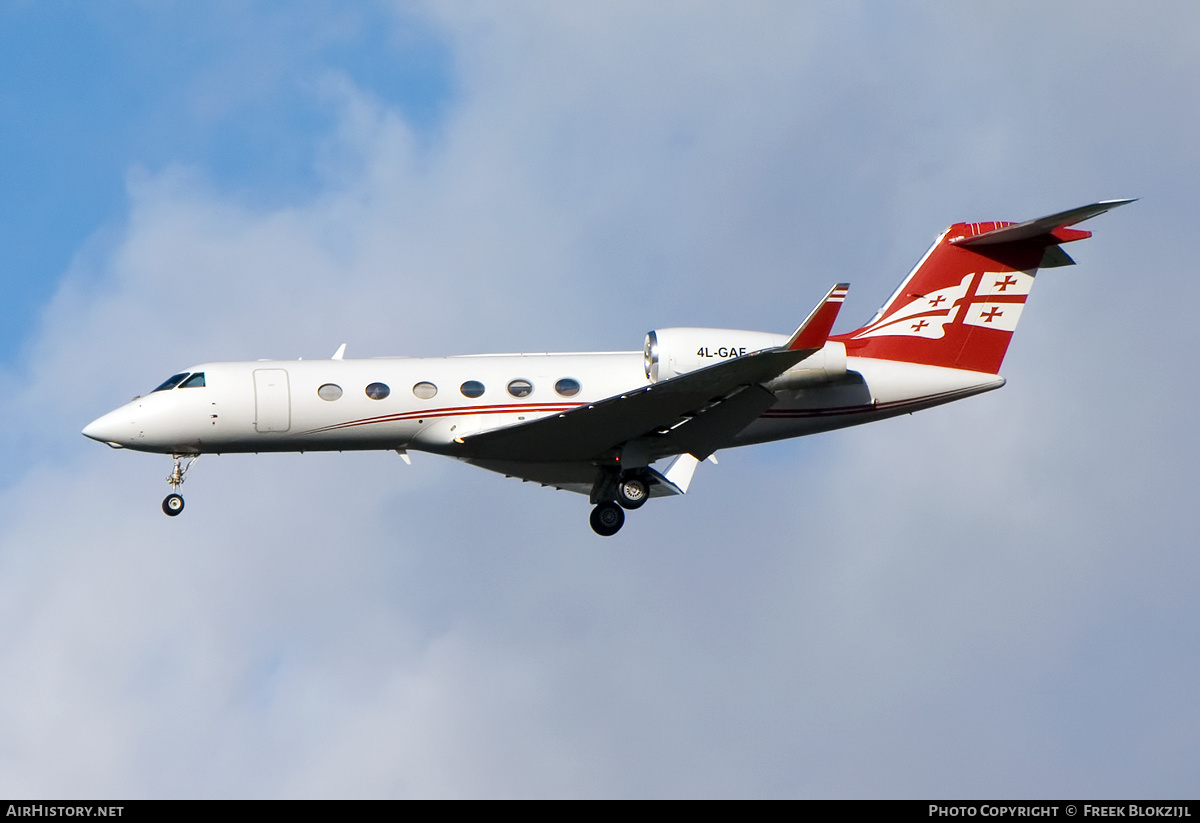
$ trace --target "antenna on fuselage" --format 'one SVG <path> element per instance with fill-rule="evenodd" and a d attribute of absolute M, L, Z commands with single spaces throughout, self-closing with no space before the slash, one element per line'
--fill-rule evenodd
<path fill-rule="evenodd" d="M 343 360 L 346 348 L 347 343 L 342 343 L 338 348 L 331 358 L 333 360 Z"/>

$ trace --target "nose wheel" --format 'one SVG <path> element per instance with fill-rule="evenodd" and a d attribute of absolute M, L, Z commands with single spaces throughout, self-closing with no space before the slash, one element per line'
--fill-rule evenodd
<path fill-rule="evenodd" d="M 172 493 L 166 496 L 162 503 L 162 510 L 167 516 L 174 517 L 180 514 L 184 508 L 184 500 L 178 492 L 179 487 L 183 484 L 186 474 L 199 455 L 173 455 L 174 461 L 173 471 L 165 478 L 172 488 Z"/>

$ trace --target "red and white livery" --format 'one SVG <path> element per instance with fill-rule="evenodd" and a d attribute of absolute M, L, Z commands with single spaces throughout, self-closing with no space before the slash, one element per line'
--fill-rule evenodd
<path fill-rule="evenodd" d="M 701 328 L 673 328 L 650 331 L 641 352 L 482 355 L 435 358 L 344 359 L 344 344 L 330 360 L 204 363 L 178 373 L 151 392 L 91 422 L 82 433 L 109 446 L 173 455 L 175 462 L 163 511 L 176 516 L 184 507 L 178 488 L 193 460 L 204 453 L 377 449 L 434 452 L 519 478 L 590 496 L 592 528 L 602 536 L 616 534 L 629 511 L 655 497 L 685 494 L 698 463 L 721 449 L 788 438 L 865 423 L 938 405 L 1003 386 L 998 372 L 1039 269 L 1073 264 L 1060 246 L 1091 235 L 1070 227 L 1132 200 L 1110 200 L 1022 223 L 958 223 L 943 233 L 870 322 L 847 334 L 830 334 L 849 286 L 837 283 L 792 334 Z"/>

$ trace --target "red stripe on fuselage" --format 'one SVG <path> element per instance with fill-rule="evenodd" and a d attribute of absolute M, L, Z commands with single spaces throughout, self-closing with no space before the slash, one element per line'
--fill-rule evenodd
<path fill-rule="evenodd" d="M 301 434 L 318 434 L 353 427 L 417 419 L 421 420 L 453 416 L 467 416 L 481 414 L 490 414 L 552 412 L 566 411 L 585 404 L 565 403 L 551 404 L 509 404 L 486 406 L 445 407 L 434 409 L 403 412 L 342 422 L 307 431 Z"/>

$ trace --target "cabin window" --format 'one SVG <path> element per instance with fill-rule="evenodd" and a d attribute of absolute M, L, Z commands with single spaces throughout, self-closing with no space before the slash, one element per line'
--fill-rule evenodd
<path fill-rule="evenodd" d="M 317 391 L 318 396 L 323 400 L 328 401 L 333 401 L 337 400 L 342 396 L 343 392 L 342 388 L 336 384 L 328 383 L 319 387 Z"/>
<path fill-rule="evenodd" d="M 173 389 L 186 378 L 187 378 L 189 373 L 184 373 L 176 374 L 169 378 L 150 393 Z"/>
<path fill-rule="evenodd" d="M 532 393 L 533 387 L 530 381 L 523 379 L 515 379 L 508 384 L 507 389 L 510 395 L 519 398 L 527 397 Z"/>
<path fill-rule="evenodd" d="M 422 381 L 414 385 L 412 391 L 417 398 L 425 400 L 434 398 L 438 391 L 436 385 L 427 381 Z"/>
<path fill-rule="evenodd" d="M 564 378 L 557 381 L 555 385 L 555 391 L 562 396 L 568 397 L 572 397 L 578 394 L 581 390 L 581 385 L 578 380 L 571 378 Z"/>
<path fill-rule="evenodd" d="M 191 376 L 179 385 L 179 388 L 184 388 L 205 387 L 205 373 L 193 373 Z"/>
<path fill-rule="evenodd" d="M 474 380 L 470 380 L 463 383 L 460 388 L 461 393 L 468 398 L 476 398 L 481 396 L 485 390 L 485 386 L 481 382 Z"/>
<path fill-rule="evenodd" d="M 385 383 L 375 382 L 368 385 L 365 389 L 365 393 L 370 399 L 377 400 L 381 400 L 387 397 L 390 393 L 390 389 Z"/>

